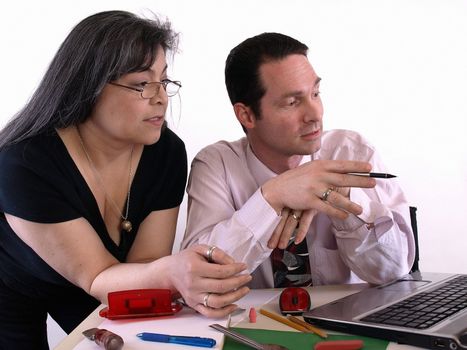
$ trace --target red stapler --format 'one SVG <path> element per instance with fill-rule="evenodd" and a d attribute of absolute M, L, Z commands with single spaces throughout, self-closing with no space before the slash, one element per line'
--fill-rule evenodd
<path fill-rule="evenodd" d="M 116 319 L 161 316 L 174 314 L 182 309 L 182 305 L 176 301 L 172 301 L 172 295 L 170 290 L 166 289 L 139 289 L 137 290 L 129 290 L 112 292 L 108 293 L 108 307 L 105 308 L 99 311 L 99 316 L 111 319 Z"/>

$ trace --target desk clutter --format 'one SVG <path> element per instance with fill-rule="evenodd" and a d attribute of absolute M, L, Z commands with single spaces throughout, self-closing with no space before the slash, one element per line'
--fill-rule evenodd
<path fill-rule="evenodd" d="M 223 335 L 209 327 L 213 320 L 203 316 L 192 309 L 184 306 L 180 311 L 175 314 L 155 317 L 115 319 L 111 319 L 103 318 L 98 327 L 109 331 L 119 336 L 123 339 L 124 343 L 122 350 L 186 350 L 203 348 L 188 344 L 180 344 L 179 341 L 184 341 L 183 337 L 208 338 L 212 339 L 209 343 L 214 345 L 211 349 L 222 349 L 223 339 Z M 95 342 L 88 339 L 83 339 L 72 349 L 77 350 L 113 350 L 96 344 Z M 214 321 L 228 327 L 230 320 L 226 319 L 217 319 Z M 197 340 L 188 339 L 189 342 L 193 343 Z M 166 338 L 167 342 L 160 342 Z M 156 339 L 160 341 L 155 342 Z"/>
<path fill-rule="evenodd" d="M 382 350 L 386 349 L 389 343 L 388 341 L 380 340 L 371 338 L 342 335 L 329 335 L 325 342 L 324 340 L 315 334 L 289 331 L 277 331 L 257 329 L 238 328 L 234 327 L 231 329 L 254 340 L 259 343 L 272 343 L 277 344 L 290 350 L 358 350 L 356 349 Z M 251 350 L 251 347 L 247 346 L 229 338 L 226 338 L 222 350 Z"/>
<path fill-rule="evenodd" d="M 109 295 L 109 306 L 99 311 L 99 315 L 104 318 L 98 328 L 92 328 L 82 332 L 86 338 L 76 346 L 74 350 L 142 350 L 146 349 L 171 350 L 193 349 L 199 347 L 228 350 L 245 350 L 253 348 L 265 350 L 333 350 L 386 349 L 389 342 L 370 338 L 345 335 L 328 334 L 324 331 L 305 322 L 299 315 L 311 308 L 310 296 L 304 288 L 290 287 L 283 290 L 278 297 L 279 290 L 274 292 L 275 297 L 265 300 L 250 300 L 251 305 L 242 305 L 241 315 L 232 316 L 245 321 L 237 323 L 248 322 L 253 328 L 229 327 L 231 318 L 210 320 L 190 308 L 173 301 L 169 290 L 139 290 L 115 292 Z M 271 323 L 286 325 L 290 329 L 286 331 L 260 328 L 275 328 Z M 237 334 L 236 340 L 222 336 L 228 332 Z"/>

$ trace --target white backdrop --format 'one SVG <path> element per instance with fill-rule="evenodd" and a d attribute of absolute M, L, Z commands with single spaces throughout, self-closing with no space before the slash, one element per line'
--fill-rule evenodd
<path fill-rule="evenodd" d="M 148 9 L 168 17 L 181 35 L 180 51 L 175 58 L 171 76 L 183 82 L 181 96 L 182 106 L 180 119 L 177 107 L 170 120 L 173 129 L 185 140 L 190 161 L 200 148 L 219 139 L 235 140 L 244 134 L 234 117 L 223 83 L 224 61 L 230 49 L 245 38 L 266 31 L 276 31 L 291 35 L 310 46 L 310 59 L 315 69 L 323 79 L 321 89 L 325 112 L 325 128 L 345 128 L 360 131 L 378 148 L 392 173 L 397 174 L 411 204 L 418 207 L 421 265 L 423 270 L 467 272 L 465 216 L 467 212 L 467 138 L 465 134 L 467 117 L 467 0 L 300 0 L 162 1 L 150 0 L 43 1 L 11 1 L 3 5 L 0 29 L 2 80 L 0 87 L 0 127 L 28 100 L 62 41 L 74 25 L 86 16 L 102 10 L 122 9 L 144 14 Z M 184 201 L 180 216 L 175 251 L 185 228 L 186 206 Z"/>

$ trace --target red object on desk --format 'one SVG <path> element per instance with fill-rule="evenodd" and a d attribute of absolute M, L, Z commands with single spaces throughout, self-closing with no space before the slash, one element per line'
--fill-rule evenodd
<path fill-rule="evenodd" d="M 254 307 L 251 307 L 249 313 L 249 322 L 252 323 L 256 323 L 257 317 L 256 311 Z"/>
<path fill-rule="evenodd" d="M 324 341 L 316 343 L 314 347 L 314 350 L 358 350 L 363 348 L 364 344 L 362 340 L 336 340 L 334 341 Z"/>
<path fill-rule="evenodd" d="M 111 319 L 118 319 L 131 318 L 148 317 L 168 315 L 172 315 L 181 310 L 182 306 L 180 303 L 172 301 L 172 295 L 170 290 L 166 289 L 138 289 L 136 290 L 129 290 L 112 292 L 108 293 L 108 307 L 105 308 L 99 311 L 99 316 Z"/>
<path fill-rule="evenodd" d="M 311 305 L 310 297 L 308 293 L 304 288 L 298 287 L 288 287 L 283 290 L 280 295 L 279 302 L 280 310 L 283 315 L 289 314 L 296 315 L 300 315 L 304 312 L 309 310 Z"/>
<path fill-rule="evenodd" d="M 92 328 L 82 332 L 83 335 L 90 340 L 94 341 L 98 345 L 106 350 L 120 350 L 124 347 L 124 342 L 122 338 L 118 335 L 112 332 L 105 329 Z"/>

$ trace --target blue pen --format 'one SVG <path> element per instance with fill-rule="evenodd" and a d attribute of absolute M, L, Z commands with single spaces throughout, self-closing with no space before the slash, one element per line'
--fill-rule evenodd
<path fill-rule="evenodd" d="M 145 341 L 159 342 L 170 343 L 174 343 L 186 345 L 202 347 L 206 347 L 210 348 L 216 346 L 216 341 L 211 338 L 207 338 L 192 336 L 175 336 L 164 334 L 152 333 L 145 332 L 137 334 L 137 337 Z"/>

